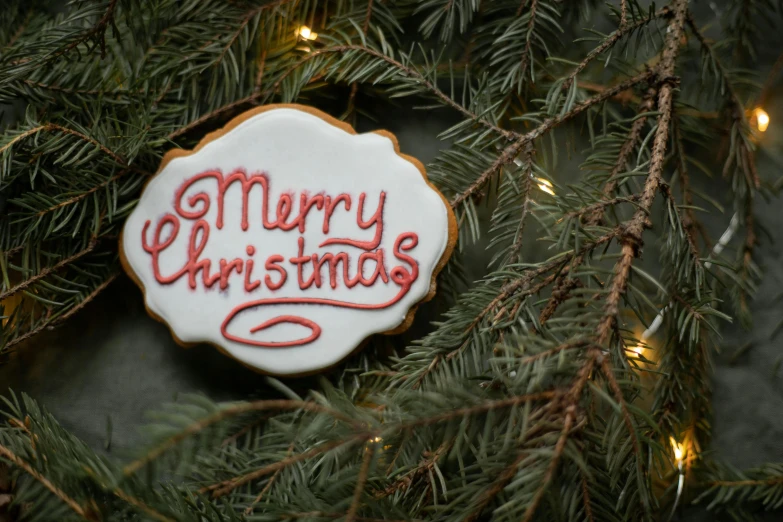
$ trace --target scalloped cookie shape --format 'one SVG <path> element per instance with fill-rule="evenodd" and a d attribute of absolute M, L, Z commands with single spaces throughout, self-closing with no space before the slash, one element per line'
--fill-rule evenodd
<path fill-rule="evenodd" d="M 165 155 L 158 173 L 148 183 L 124 227 L 120 248 L 124 268 L 143 290 L 148 312 L 168 325 L 179 344 L 209 343 L 253 369 L 276 375 L 305 375 L 333 366 L 357 349 L 370 334 L 399 332 L 410 326 L 417 304 L 433 297 L 436 277 L 453 250 L 458 230 L 454 214 L 442 194 L 429 182 L 420 161 L 400 153 L 394 135 L 383 131 L 358 135 L 351 127 L 313 108 L 297 105 L 271 105 L 243 113 L 217 132 L 207 135 L 193 151 L 174 150 Z"/>

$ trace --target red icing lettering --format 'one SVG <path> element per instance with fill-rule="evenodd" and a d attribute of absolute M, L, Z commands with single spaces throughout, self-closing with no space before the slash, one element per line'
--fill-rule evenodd
<path fill-rule="evenodd" d="M 146 252 L 150 254 L 154 276 L 157 282 L 161 284 L 171 284 L 180 278 L 185 272 L 185 268 L 168 277 L 164 276 L 160 273 L 159 260 L 161 252 L 167 248 L 173 243 L 177 236 L 180 228 L 180 223 L 178 218 L 171 214 L 166 214 L 157 224 L 153 237 L 153 241 L 150 246 L 147 242 L 147 231 L 151 223 L 148 219 L 142 230 L 142 247 Z M 161 241 L 161 235 L 166 225 L 171 225 L 172 230 L 165 241 Z"/>
<path fill-rule="evenodd" d="M 300 197 L 300 213 L 298 226 L 300 234 L 305 232 L 305 226 L 306 218 L 312 206 L 314 206 L 320 210 L 324 208 L 325 201 L 323 195 L 317 195 L 310 198 L 304 193 Z"/>
<path fill-rule="evenodd" d="M 331 217 L 335 210 L 338 204 L 342 201 L 346 211 L 350 211 L 351 205 L 351 199 L 350 195 L 342 193 L 332 200 L 331 196 L 326 196 L 325 201 L 325 210 L 322 230 L 324 234 L 329 233 Z"/>
<path fill-rule="evenodd" d="M 393 297 L 379 303 L 363 303 L 305 295 L 292 297 L 270 296 L 252 300 L 234 307 L 221 325 L 221 333 L 226 339 L 256 347 L 279 348 L 305 345 L 319 338 L 323 328 L 313 320 L 293 314 L 278 315 L 249 329 L 250 335 L 284 324 L 299 325 L 309 330 L 309 334 L 299 339 L 272 342 L 249 338 L 229 332 L 228 328 L 239 314 L 271 306 L 325 306 L 361 310 L 380 310 L 397 304 L 410 290 L 419 275 L 419 264 L 410 253 L 418 244 L 418 235 L 413 232 L 400 232 L 394 241 L 390 259 L 385 258 L 387 250 L 380 247 L 385 230 L 384 211 L 386 192 L 379 191 L 375 212 L 365 220 L 365 207 L 370 197 L 366 192 L 359 193 L 355 212 L 356 234 L 342 234 L 338 237 L 327 237 L 317 247 L 336 245 L 358 249 L 359 252 L 306 252 L 305 237 L 297 237 L 297 255 L 288 259 L 275 251 L 264 251 L 263 239 L 248 235 L 248 239 L 258 239 L 257 245 L 247 244 L 245 251 L 247 257 L 221 258 L 214 261 L 204 255 L 210 239 L 210 225 L 207 219 L 213 219 L 217 231 L 227 227 L 238 227 L 249 234 L 251 219 L 258 219 L 250 207 L 250 195 L 253 190 L 261 191 L 260 224 L 266 230 L 307 232 L 307 222 L 315 212 L 323 212 L 319 230 L 327 236 L 332 231 L 331 220 L 337 210 L 352 212 L 352 196 L 344 192 L 334 195 L 318 192 L 314 196 L 302 190 L 298 196 L 292 192 L 282 192 L 275 202 L 270 202 L 270 178 L 266 172 L 249 173 L 239 167 L 225 176 L 219 169 L 210 169 L 185 180 L 174 193 L 173 213 L 163 214 L 150 234 L 151 221 L 146 221 L 142 230 L 142 247 L 150 256 L 153 275 L 160 285 L 169 285 L 186 276 L 188 287 L 196 291 L 200 279 L 205 289 L 219 283 L 220 290 L 228 292 L 235 277 L 245 293 L 285 291 L 288 274 L 285 263 L 296 266 L 296 282 L 288 291 L 304 292 L 317 289 L 335 290 L 342 284 L 349 290 L 358 285 L 370 288 L 392 285 L 398 289 Z M 241 217 L 238 223 L 225 223 L 226 194 L 231 187 L 238 187 L 241 200 Z M 170 255 L 182 260 L 184 254 L 185 263 L 179 269 L 168 275 L 161 273 L 161 256 Z M 183 219 L 191 226 L 186 245 L 175 247 Z M 262 273 L 255 277 L 256 264 L 254 258 L 259 247 L 266 257 Z M 372 239 L 361 238 L 361 231 L 374 231 Z M 217 273 L 210 273 L 213 264 L 217 267 Z M 351 258 L 356 260 L 355 267 L 351 267 Z M 268 213 L 273 209 L 274 216 L 271 220 Z M 208 217 L 211 209 L 214 217 Z"/>
<path fill-rule="evenodd" d="M 384 253 L 383 249 L 379 249 L 372 253 L 366 252 L 362 253 L 359 257 L 357 275 L 354 284 L 358 282 L 365 286 L 373 286 L 378 278 L 379 276 L 384 283 L 388 283 L 389 279 L 386 270 L 384 260 Z M 375 261 L 376 265 L 375 270 L 368 280 L 363 277 L 364 270 L 364 262 L 371 259 Z"/>
<path fill-rule="evenodd" d="M 228 278 L 233 270 L 240 274 L 242 273 L 244 263 L 241 259 L 237 258 L 230 262 L 224 259 L 220 259 L 220 284 L 219 286 L 222 291 L 228 288 Z"/>
<path fill-rule="evenodd" d="M 283 286 L 287 278 L 287 271 L 278 264 L 284 261 L 284 257 L 280 255 L 272 255 L 267 260 L 264 267 L 269 271 L 274 270 L 279 272 L 281 278 L 276 283 L 272 281 L 269 275 L 265 275 L 265 283 L 270 290 L 277 290 Z"/>
<path fill-rule="evenodd" d="M 251 292 L 257 288 L 261 285 L 261 281 L 257 280 L 251 281 L 253 268 L 254 268 L 254 262 L 251 258 L 246 261 L 246 266 L 244 282 L 244 287 L 246 292 Z M 248 256 L 253 256 L 255 253 L 255 247 L 251 245 L 247 245 L 246 252 Z"/>
<path fill-rule="evenodd" d="M 373 240 L 369 241 L 361 241 L 344 238 L 331 238 L 324 241 L 319 245 L 321 247 L 332 244 L 343 244 L 352 246 L 366 250 L 373 250 L 379 247 L 383 232 L 383 224 L 382 217 L 386 193 L 381 191 L 377 209 L 369 221 L 363 221 L 364 205 L 366 197 L 365 193 L 360 193 L 359 205 L 357 215 L 357 223 L 360 228 L 366 230 L 375 224 L 375 234 Z"/>

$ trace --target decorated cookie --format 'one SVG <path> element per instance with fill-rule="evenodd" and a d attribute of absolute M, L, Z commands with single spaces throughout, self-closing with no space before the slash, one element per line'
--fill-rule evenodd
<path fill-rule="evenodd" d="M 332 366 L 350 354 L 372 333 L 398 333 L 409 326 L 417 304 L 434 296 L 436 275 L 450 256 L 456 236 L 456 222 L 448 202 L 428 181 L 421 162 L 399 153 L 395 137 L 385 131 L 358 135 L 351 127 L 307 106 L 273 105 L 246 112 L 202 140 L 193 151 L 173 150 L 164 157 L 158 174 L 147 185 L 138 204 L 126 222 L 121 241 L 122 264 L 144 292 L 148 311 L 167 324 L 180 344 L 210 343 L 252 368 L 278 375 L 306 374 Z"/>

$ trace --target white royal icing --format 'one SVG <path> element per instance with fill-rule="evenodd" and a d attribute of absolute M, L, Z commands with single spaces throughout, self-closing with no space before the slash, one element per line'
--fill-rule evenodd
<path fill-rule="evenodd" d="M 249 366 L 280 375 L 304 373 L 331 366 L 347 356 L 369 335 L 394 329 L 402 323 L 410 309 L 428 294 L 432 275 L 449 242 L 449 212 L 440 195 L 426 181 L 417 167 L 396 153 L 391 139 L 379 134 L 351 134 L 310 113 L 292 108 L 277 108 L 258 113 L 190 155 L 173 158 L 149 184 L 125 225 L 122 242 L 125 259 L 145 291 L 147 308 L 169 325 L 177 338 L 186 343 L 210 342 Z M 313 280 L 313 253 L 321 264 L 319 289 Z M 298 220 L 303 203 L 310 204 L 301 234 Z M 358 279 L 357 265 L 363 259 L 362 281 Z M 262 210 L 266 196 L 268 206 L 265 225 Z M 286 280 L 277 290 L 280 281 L 284 269 Z M 220 195 L 224 199 L 220 224 Z M 209 271 L 204 270 L 205 259 L 210 261 Z M 381 255 L 384 270 L 377 269 Z M 361 227 L 357 215 L 363 209 Z M 333 282 L 329 265 L 334 264 Z"/>

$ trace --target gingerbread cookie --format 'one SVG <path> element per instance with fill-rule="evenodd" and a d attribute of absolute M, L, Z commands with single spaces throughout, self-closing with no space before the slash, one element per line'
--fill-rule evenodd
<path fill-rule="evenodd" d="M 370 334 L 396 333 L 408 327 L 417 304 L 434 296 L 434 279 L 452 252 L 456 238 L 456 220 L 448 203 L 428 180 L 419 161 L 399 153 L 395 137 L 387 132 L 356 134 L 352 128 L 313 108 L 296 105 L 272 105 L 245 112 L 220 130 L 205 137 L 193 151 L 173 150 L 165 156 L 157 175 L 151 179 L 124 227 L 120 248 L 124 267 L 145 293 L 146 305 L 152 316 L 166 323 L 180 344 L 210 343 L 252 368 L 276 375 L 306 374 L 332 366 L 354 351 Z"/>

